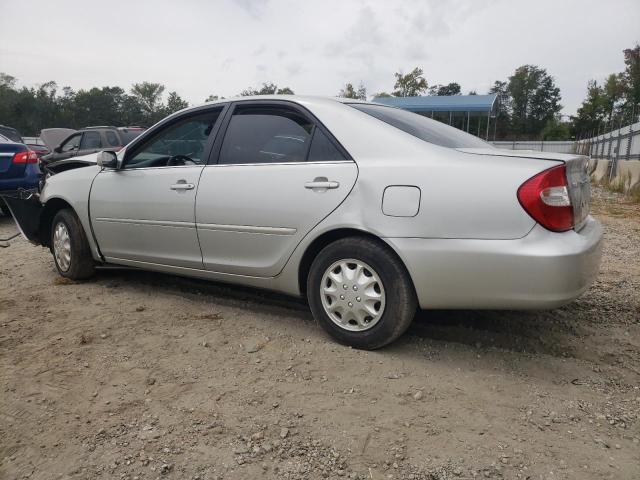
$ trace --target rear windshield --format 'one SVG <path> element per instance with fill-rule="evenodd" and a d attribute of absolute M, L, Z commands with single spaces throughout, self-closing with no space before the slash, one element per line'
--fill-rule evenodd
<path fill-rule="evenodd" d="M 422 140 L 439 146 L 451 148 L 486 148 L 491 146 L 477 137 L 437 121 L 418 114 L 397 108 L 378 105 L 366 104 L 349 104 L 354 108 L 370 115 L 380 120 Z"/>
<path fill-rule="evenodd" d="M 128 129 L 126 130 L 121 130 L 120 133 L 122 140 L 123 145 L 126 145 L 143 133 L 146 130 L 142 129 Z"/>
<path fill-rule="evenodd" d="M 1 134 L 5 137 L 15 142 L 22 143 L 23 143 L 23 140 L 19 132 L 13 128 L 7 127 L 2 126 L 1 128 L 0 126 L 0 134 Z"/>

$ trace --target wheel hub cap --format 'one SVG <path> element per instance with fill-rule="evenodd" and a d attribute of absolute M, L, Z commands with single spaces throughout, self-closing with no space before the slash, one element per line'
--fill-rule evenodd
<path fill-rule="evenodd" d="M 70 236 L 66 225 L 61 222 L 55 225 L 53 243 L 54 255 L 58 266 L 62 271 L 67 272 L 70 266 L 71 254 Z"/>
<path fill-rule="evenodd" d="M 370 329 L 380 320 L 384 311 L 386 295 L 381 279 L 374 269 L 364 262 L 354 259 L 344 259 L 333 263 L 325 272 L 323 276 L 320 291 L 323 306 L 330 319 L 341 328 L 351 331 L 362 331 Z"/>

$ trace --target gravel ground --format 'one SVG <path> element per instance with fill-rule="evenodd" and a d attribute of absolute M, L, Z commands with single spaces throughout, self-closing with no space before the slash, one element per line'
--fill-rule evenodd
<path fill-rule="evenodd" d="M 339 346 L 324 335 L 303 303 L 272 294 L 144 272 L 102 271 L 90 282 L 72 283 L 57 277 L 49 252 L 17 238 L 0 252 L 0 478 L 236 479 L 259 478 L 298 479 L 344 478 L 373 479 L 527 478 L 532 479 L 640 479 L 640 208 L 597 189 L 593 211 L 605 226 L 606 240 L 601 274 L 591 289 L 573 304 L 550 312 L 422 312 L 401 341 L 377 352 L 365 352 Z M 0 217 L 0 238 L 16 231 L 9 219 Z"/>

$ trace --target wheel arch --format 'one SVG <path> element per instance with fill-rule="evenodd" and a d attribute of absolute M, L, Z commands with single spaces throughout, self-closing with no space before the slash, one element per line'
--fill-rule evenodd
<path fill-rule="evenodd" d="M 312 241 L 306 248 L 302 256 L 298 265 L 298 282 L 299 290 L 302 296 L 306 296 L 307 288 L 307 278 L 312 264 L 314 260 L 323 248 L 332 243 L 338 240 L 349 237 L 356 237 L 367 238 L 381 245 L 392 253 L 397 259 L 406 271 L 413 287 L 415 292 L 415 286 L 409 270 L 400 254 L 388 243 L 382 238 L 368 231 L 355 228 L 346 227 L 331 230 L 324 232 Z"/>
<path fill-rule="evenodd" d="M 56 197 L 50 199 L 44 204 L 40 219 L 39 234 L 41 244 L 47 247 L 51 247 L 50 242 L 52 222 L 56 214 L 61 210 L 66 209 L 70 209 L 75 212 L 71 204 L 62 198 Z"/>

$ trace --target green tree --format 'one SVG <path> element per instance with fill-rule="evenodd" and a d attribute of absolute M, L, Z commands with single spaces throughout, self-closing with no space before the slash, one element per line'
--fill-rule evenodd
<path fill-rule="evenodd" d="M 497 97 L 495 115 L 493 122 L 493 128 L 496 139 L 505 139 L 509 137 L 511 133 L 511 118 L 510 114 L 511 104 L 511 99 L 508 90 L 508 82 L 496 80 L 493 85 L 489 90 L 488 94 L 495 94 Z"/>
<path fill-rule="evenodd" d="M 447 96 L 460 95 L 461 93 L 461 87 L 457 82 L 452 82 L 446 85 L 435 85 L 429 88 L 429 95 L 443 96 Z"/>
<path fill-rule="evenodd" d="M 562 108 L 560 103 L 561 97 L 559 88 L 555 84 L 553 77 L 548 74 L 546 70 L 534 65 L 524 65 L 517 68 L 513 75 L 509 77 L 507 88 L 511 101 L 511 128 L 514 133 L 522 137 L 539 137 L 547 121 L 559 113 Z"/>
<path fill-rule="evenodd" d="M 571 130 L 570 125 L 566 122 L 561 122 L 555 117 L 548 120 L 545 125 L 542 131 L 542 139 L 547 141 L 560 140 L 569 140 L 571 136 Z"/>
<path fill-rule="evenodd" d="M 145 82 L 134 84 L 131 89 L 131 96 L 136 99 L 143 111 L 143 116 L 146 124 L 154 124 L 162 118 L 164 111 L 164 107 L 162 103 L 162 96 L 165 89 L 164 85 L 145 81 Z"/>
<path fill-rule="evenodd" d="M 393 95 L 399 97 L 418 96 L 426 92 L 428 88 L 427 82 L 423 75 L 423 70 L 417 66 L 413 71 L 407 74 L 403 74 L 402 72 L 396 72 L 394 75 L 396 79 Z"/>
<path fill-rule="evenodd" d="M 379 92 L 373 95 L 374 98 L 379 98 L 392 97 L 392 95 L 388 93 L 383 91 L 384 92 Z"/>
<path fill-rule="evenodd" d="M 81 90 L 71 96 L 69 91 L 67 99 L 71 102 L 68 109 L 69 115 L 66 120 L 71 128 L 80 128 L 91 125 L 120 125 L 122 120 L 123 107 L 124 101 L 126 95 L 123 89 L 119 87 L 107 87 L 97 88 L 95 87 L 88 90 Z"/>
<path fill-rule="evenodd" d="M 205 99 L 205 102 L 209 102 L 216 101 L 220 99 L 222 98 L 218 96 L 219 95 L 212 95 L 214 94 L 210 95 Z M 225 98 L 223 97 L 222 97 L 223 100 Z"/>
<path fill-rule="evenodd" d="M 615 116 L 621 113 L 621 109 L 625 94 L 625 82 L 622 74 L 610 74 L 605 81 L 603 88 L 604 97 L 606 104 L 606 109 L 609 115 L 609 122 Z"/>
<path fill-rule="evenodd" d="M 598 131 L 602 122 L 608 117 L 607 106 L 607 102 L 604 90 L 595 80 L 590 80 L 587 86 L 587 96 L 578 109 L 577 114 L 573 119 L 574 132 L 578 135 L 587 131 Z"/>
<path fill-rule="evenodd" d="M 349 98 L 354 99 L 366 100 L 367 96 L 366 93 L 366 88 L 361 81 L 357 89 L 354 88 L 353 84 L 347 82 L 344 87 L 343 87 L 337 97 Z"/>
<path fill-rule="evenodd" d="M 634 111 L 637 116 L 640 110 L 640 44 L 636 44 L 633 48 L 623 50 L 624 58 L 625 70 L 622 74 L 622 78 L 624 85 L 625 110 L 630 111 Z"/>
<path fill-rule="evenodd" d="M 256 89 L 252 87 L 247 88 L 240 93 L 240 96 L 269 95 L 293 95 L 294 93 L 292 89 L 288 87 L 280 88 L 275 84 L 271 82 L 265 82 L 260 89 Z"/>
<path fill-rule="evenodd" d="M 181 98 L 175 91 L 169 93 L 166 106 L 164 110 L 165 115 L 168 115 L 188 107 L 189 103 Z"/>

